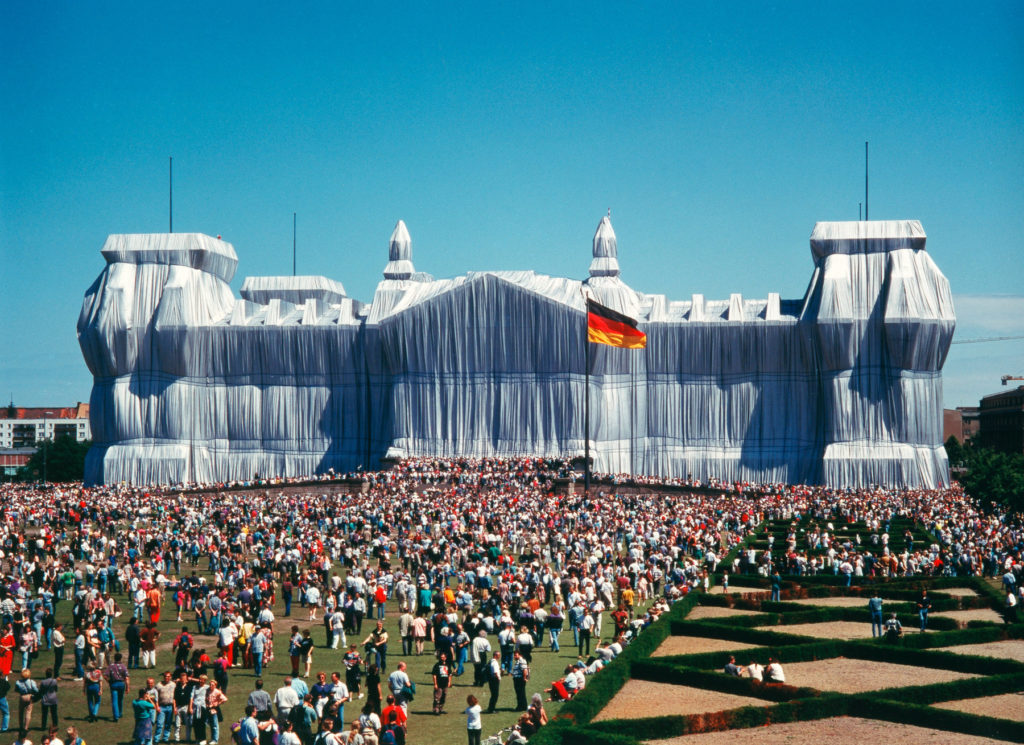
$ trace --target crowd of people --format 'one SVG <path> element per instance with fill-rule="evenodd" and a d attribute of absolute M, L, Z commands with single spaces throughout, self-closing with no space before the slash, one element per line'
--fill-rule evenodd
<path fill-rule="evenodd" d="M 124 486 L 0 485 L 0 625 L 0 685 L 16 695 L 19 742 L 26 742 L 38 702 L 44 731 L 55 728 L 66 696 L 81 696 L 93 721 L 109 697 L 112 720 L 133 716 L 135 742 L 218 742 L 367 745 L 416 742 L 408 720 L 408 703 L 417 694 L 405 662 L 432 654 L 433 714 L 443 714 L 453 679 L 471 671 L 476 685 L 490 688 L 488 707 L 472 702 L 465 709 L 471 741 L 484 713 L 494 711 L 502 677 L 512 678 L 520 718 L 509 740 L 525 739 L 546 721 L 541 694 L 527 696 L 532 656 L 543 648 L 558 652 L 571 636 L 577 659 L 545 691 L 553 701 L 570 698 L 671 602 L 707 584 L 725 556 L 766 519 L 866 522 L 865 546 L 833 544 L 827 531 L 792 538 L 792 555 L 829 544 L 821 572 L 849 563 L 856 577 L 889 570 L 897 574 L 999 574 L 1019 592 L 1024 531 L 1016 518 L 979 509 L 958 490 L 838 490 L 800 486 L 676 482 L 660 493 L 655 479 L 631 480 L 651 488 L 642 494 L 615 494 L 616 476 L 591 492 L 555 493 L 554 479 L 576 477 L 567 461 L 535 459 L 429 459 L 411 459 L 376 473 L 329 475 L 293 488 L 283 479 L 175 490 Z M 245 716 L 232 725 L 224 716 L 234 669 L 251 667 L 256 688 L 246 698 Z M 895 517 L 912 518 L 939 537 L 933 545 L 890 545 L 887 523 Z M 750 551 L 737 556 L 734 572 L 802 572 L 799 560 L 773 567 L 771 551 Z M 291 674 L 275 692 L 262 691 L 263 670 L 287 660 Z M 351 493 L 317 488 L 320 483 L 357 479 L 363 486 Z M 337 672 L 312 676 L 322 655 L 337 663 Z M 0 730 L 10 729 L 7 695 L 0 704 Z M 54 729 L 49 742 L 67 745 L 67 733 Z"/>

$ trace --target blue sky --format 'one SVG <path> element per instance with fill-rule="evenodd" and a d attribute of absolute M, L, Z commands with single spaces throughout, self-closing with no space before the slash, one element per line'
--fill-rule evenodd
<path fill-rule="evenodd" d="M 76 344 L 75 325 L 83 293 L 104 266 L 99 250 L 109 233 L 167 230 L 167 156 L 174 156 L 174 229 L 224 235 L 240 254 L 235 290 L 245 276 L 291 273 L 292 212 L 298 212 L 299 274 L 323 274 L 342 281 L 351 296 L 368 301 L 386 260 L 387 238 L 398 217 L 410 226 L 417 269 L 442 277 L 479 269 L 531 269 L 555 275 L 585 277 L 597 220 L 611 207 L 624 279 L 638 289 L 684 299 L 691 294 L 801 297 L 812 271 L 808 237 L 816 220 L 856 219 L 863 192 L 863 142 L 871 140 L 871 218 L 920 218 L 928 234 L 928 249 L 956 293 L 960 338 L 1024 333 L 1024 4 L 988 2 L 966 12 L 963 3 L 564 3 L 361 4 L 179 3 L 56 3 L 11 1 L 0 4 L 0 304 L 0 396 L 25 405 L 61 405 L 88 399 L 91 381 Z M 997 388 L 1000 374 L 1024 374 L 1024 341 L 953 346 L 946 369 L 946 405 L 969 404 Z"/>

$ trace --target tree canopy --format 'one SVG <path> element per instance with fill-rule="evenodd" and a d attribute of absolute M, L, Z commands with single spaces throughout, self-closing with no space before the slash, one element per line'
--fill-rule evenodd
<path fill-rule="evenodd" d="M 51 482 L 60 482 L 81 481 L 84 476 L 84 466 L 86 454 L 91 446 L 91 441 L 78 442 L 75 438 L 69 435 L 65 435 L 41 444 L 20 473 L 21 480 L 38 481 L 45 479 Z"/>
<path fill-rule="evenodd" d="M 1009 454 L 985 448 L 976 447 L 969 443 L 965 447 L 954 438 L 950 436 L 945 445 L 950 465 L 966 469 L 959 479 L 966 493 L 984 503 L 1001 505 L 1015 512 L 1024 513 L 1024 454 Z"/>

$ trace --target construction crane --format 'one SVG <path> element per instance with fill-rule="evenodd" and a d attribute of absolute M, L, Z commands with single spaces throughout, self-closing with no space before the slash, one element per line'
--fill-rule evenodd
<path fill-rule="evenodd" d="M 1024 339 L 1024 335 L 1014 335 L 1012 336 L 986 337 L 984 338 L 964 339 L 954 340 L 950 344 L 967 344 L 1013 340 L 1017 340 Z"/>
<path fill-rule="evenodd" d="M 1024 381 L 1024 376 L 1015 376 L 1005 375 L 1001 377 L 1002 386 L 1006 386 L 1009 381 Z"/>

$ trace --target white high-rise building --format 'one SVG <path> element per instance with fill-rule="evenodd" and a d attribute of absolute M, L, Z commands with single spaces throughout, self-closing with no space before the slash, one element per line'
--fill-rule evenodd
<path fill-rule="evenodd" d="M 70 407 L 17 407 L 12 404 L 0 408 L 0 449 L 10 449 L 33 448 L 45 439 L 51 441 L 68 434 L 80 442 L 91 439 L 91 431 L 89 417 L 89 404 L 80 402 Z"/>

